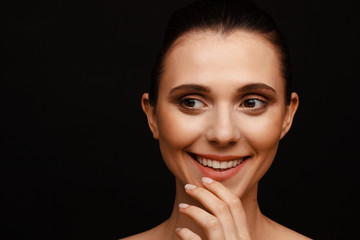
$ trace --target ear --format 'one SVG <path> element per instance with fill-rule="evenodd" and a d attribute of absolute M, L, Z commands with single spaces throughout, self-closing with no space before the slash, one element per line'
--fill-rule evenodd
<path fill-rule="evenodd" d="M 142 96 L 141 102 L 142 108 L 147 117 L 149 127 L 152 133 L 154 138 L 157 139 L 159 138 L 158 128 L 157 121 L 155 113 L 155 107 L 153 107 L 150 103 L 149 99 L 149 95 L 148 93 L 144 93 Z"/>
<path fill-rule="evenodd" d="M 282 128 L 281 136 L 280 139 L 282 139 L 287 133 L 290 129 L 294 118 L 294 116 L 298 108 L 299 104 L 299 98 L 297 93 L 293 92 L 291 95 L 290 105 L 286 106 L 286 110 Z"/>

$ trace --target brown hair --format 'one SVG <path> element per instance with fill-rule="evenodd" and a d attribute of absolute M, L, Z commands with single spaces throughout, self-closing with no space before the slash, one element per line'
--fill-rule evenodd
<path fill-rule="evenodd" d="M 159 82 L 164 70 L 164 61 L 168 52 L 174 43 L 178 38 L 191 31 L 200 30 L 211 30 L 224 34 L 228 34 L 235 30 L 244 30 L 258 33 L 264 36 L 277 50 L 279 55 L 283 77 L 285 80 L 285 97 L 287 106 L 290 102 L 291 96 L 291 75 L 289 51 L 284 37 L 275 24 L 271 16 L 266 13 L 262 10 L 258 8 L 254 2 L 249 0 L 201 0 L 196 1 L 173 13 L 168 22 L 163 41 L 162 46 L 160 50 L 153 66 L 149 94 L 149 100 L 151 105 L 156 106 L 158 95 Z"/>

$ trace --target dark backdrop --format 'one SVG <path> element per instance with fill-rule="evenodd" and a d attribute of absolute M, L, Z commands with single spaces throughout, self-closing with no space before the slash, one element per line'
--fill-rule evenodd
<path fill-rule="evenodd" d="M 0 239 L 116 239 L 151 228 L 167 218 L 172 208 L 174 181 L 161 160 L 157 144 L 152 138 L 140 106 L 140 96 L 147 88 L 150 69 L 161 40 L 166 21 L 171 12 L 190 1 L 169 1 L 165 0 L 147 1 L 57 1 L 8 1 L 1 3 L 1 55 L 2 63 L 0 92 L 1 120 L 1 193 L 0 198 L 2 227 Z M 258 4 L 272 15 L 288 39 L 293 59 L 294 86 L 300 97 L 300 106 L 292 130 L 282 142 L 274 164 L 260 184 L 259 200 L 262 211 L 272 219 L 316 239 L 358 239 L 359 164 L 358 146 L 359 78 L 359 9 L 354 1 L 257 0 Z"/>

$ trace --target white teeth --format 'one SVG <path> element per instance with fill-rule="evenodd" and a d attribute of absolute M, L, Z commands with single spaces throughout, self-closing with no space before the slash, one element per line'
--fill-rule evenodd
<path fill-rule="evenodd" d="M 219 169 L 220 167 L 220 162 L 214 160 L 211 162 L 213 162 L 212 166 L 213 164 L 212 168 Z"/>
<path fill-rule="evenodd" d="M 207 159 L 198 156 L 197 159 L 198 162 L 204 166 L 207 166 L 216 169 L 227 169 L 238 166 L 244 159 L 245 158 L 229 161 L 221 161 L 221 162 L 214 160 Z"/>

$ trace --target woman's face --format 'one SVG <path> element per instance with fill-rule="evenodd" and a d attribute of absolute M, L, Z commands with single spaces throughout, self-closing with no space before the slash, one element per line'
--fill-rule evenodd
<path fill-rule="evenodd" d="M 242 31 L 236 31 L 226 36 L 213 32 L 191 33 L 181 37 L 170 51 L 165 61 L 165 70 L 160 81 L 158 93 L 158 101 L 156 107 L 151 106 L 148 101 L 148 95 L 144 94 L 142 102 L 144 110 L 148 117 L 149 124 L 155 138 L 159 140 L 160 149 L 165 163 L 181 184 L 191 183 L 201 185 L 201 178 L 205 176 L 220 181 L 231 190 L 240 197 L 260 180 L 270 166 L 275 156 L 280 139 L 286 134 L 290 127 L 298 104 L 298 96 L 293 92 L 290 105 L 285 105 L 285 85 L 280 69 L 280 63 L 275 48 L 264 38 L 259 34 Z"/>

